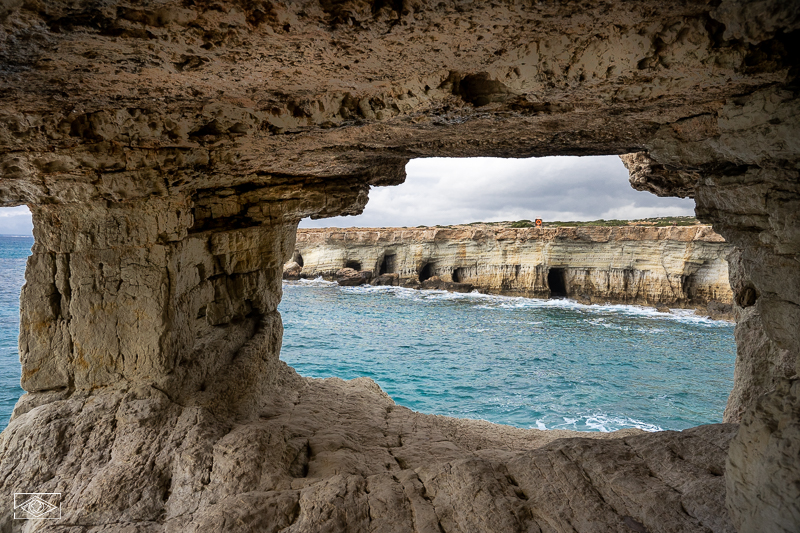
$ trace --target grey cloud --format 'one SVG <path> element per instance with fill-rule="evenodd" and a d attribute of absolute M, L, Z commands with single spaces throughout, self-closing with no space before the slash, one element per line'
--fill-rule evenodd
<path fill-rule="evenodd" d="M 33 226 L 30 212 L 26 206 L 8 208 L 0 208 L 0 234 L 13 235 L 32 235 Z"/>
<path fill-rule="evenodd" d="M 514 220 L 540 217 L 549 220 L 593 220 L 601 218 L 639 218 L 670 215 L 693 215 L 694 203 L 691 199 L 663 198 L 634 190 L 629 186 L 627 171 L 617 156 L 596 157 L 555 157 L 511 160 L 482 158 L 464 159 L 431 158 L 413 160 L 407 165 L 407 182 L 397 187 L 373 189 L 370 193 L 370 201 L 362 215 L 355 217 L 340 217 L 302 222 L 300 227 L 394 226 L 441 225 L 485 221 Z"/>

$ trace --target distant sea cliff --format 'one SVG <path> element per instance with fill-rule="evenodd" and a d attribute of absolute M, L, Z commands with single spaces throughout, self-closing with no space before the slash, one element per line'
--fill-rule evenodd
<path fill-rule="evenodd" d="M 293 258 L 284 267 L 284 279 L 323 277 L 351 285 L 363 283 L 481 292 L 538 298 L 567 297 L 586 303 L 614 303 L 693 308 L 717 318 L 730 318 L 732 298 L 726 256 L 734 249 L 707 225 L 665 227 L 631 226 L 604 227 L 600 226 L 526 228 L 461 226 L 416 228 L 331 228 L 298 230 Z"/>

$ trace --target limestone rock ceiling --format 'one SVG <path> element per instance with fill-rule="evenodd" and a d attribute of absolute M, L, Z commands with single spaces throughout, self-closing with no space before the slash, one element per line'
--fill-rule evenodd
<path fill-rule="evenodd" d="M 127 199 L 221 189 L 246 184 L 258 187 L 305 181 L 310 189 L 325 189 L 335 177 L 360 185 L 400 183 L 406 159 L 419 156 L 531 156 L 555 154 L 604 154 L 648 150 L 657 163 L 689 172 L 717 166 L 722 159 L 753 165 L 766 157 L 765 147 L 742 142 L 742 130 L 800 142 L 793 125 L 780 119 L 797 111 L 792 92 L 776 88 L 787 81 L 797 64 L 797 9 L 793 3 L 767 2 L 757 15 L 761 24 L 748 23 L 749 9 L 735 3 L 665 2 L 503 2 L 345 1 L 161 1 L 127 2 L 107 1 L 26 1 L 2 14 L 0 59 L 4 66 L 0 86 L 0 142 L 3 204 Z M 360 210 L 366 197 L 361 193 L 323 215 Z M 298 214 L 315 214 L 312 207 Z"/>

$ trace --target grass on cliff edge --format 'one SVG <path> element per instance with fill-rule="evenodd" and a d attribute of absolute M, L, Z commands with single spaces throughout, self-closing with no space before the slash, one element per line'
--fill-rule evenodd
<path fill-rule="evenodd" d="M 661 217 L 632 220 L 608 220 L 602 219 L 591 221 L 543 221 L 543 227 L 570 227 L 601 226 L 609 227 L 622 226 L 648 226 L 655 227 L 678 226 L 689 226 L 701 224 L 696 218 L 687 216 L 680 216 L 678 217 Z M 481 225 L 496 227 L 525 228 L 530 227 L 535 227 L 534 221 L 524 219 L 516 221 L 490 222 L 475 222 L 464 225 L 470 226 Z M 450 227 L 448 226 L 436 226 L 439 227 Z"/>

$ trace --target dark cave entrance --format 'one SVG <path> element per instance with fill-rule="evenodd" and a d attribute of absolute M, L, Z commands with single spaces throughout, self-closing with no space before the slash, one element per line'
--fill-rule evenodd
<path fill-rule="evenodd" d="M 385 254 L 379 268 L 379 275 L 390 273 L 394 273 L 396 268 L 396 254 Z"/>
<path fill-rule="evenodd" d="M 550 290 L 550 297 L 567 297 L 567 291 L 565 277 L 565 269 L 561 268 L 550 268 L 548 272 L 547 279 Z"/>
<path fill-rule="evenodd" d="M 434 274 L 434 269 L 432 263 L 425 263 L 419 271 L 419 282 L 423 282 L 431 278 Z"/>
<path fill-rule="evenodd" d="M 693 273 L 688 275 L 684 275 L 681 279 L 684 292 L 686 299 L 691 301 L 695 299 L 697 295 L 696 292 L 697 292 L 696 281 Z"/>
<path fill-rule="evenodd" d="M 361 262 L 354 260 L 346 260 L 344 268 L 350 268 L 355 270 L 359 272 L 362 268 Z"/>
<path fill-rule="evenodd" d="M 303 267 L 304 265 L 303 258 L 299 250 L 295 250 L 292 256 L 291 262 L 292 261 L 296 263 L 300 266 Z"/>
<path fill-rule="evenodd" d="M 451 276 L 452 276 L 452 281 L 456 283 L 462 283 L 465 278 L 465 270 L 463 267 L 459 267 L 454 269 Z"/>

